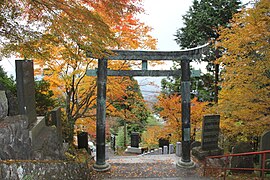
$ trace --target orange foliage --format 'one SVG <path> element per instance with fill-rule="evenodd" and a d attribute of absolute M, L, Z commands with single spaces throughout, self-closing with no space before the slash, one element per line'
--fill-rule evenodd
<path fill-rule="evenodd" d="M 90 52 L 96 57 L 105 57 L 107 49 L 122 49 L 126 48 L 131 49 L 135 49 L 142 48 L 151 49 L 155 48 L 156 40 L 149 35 L 151 28 L 140 22 L 135 16 L 143 11 L 139 4 L 142 0 L 75 0 L 65 1 L 59 0 L 53 1 L 49 0 L 39 1 L 13 0 L 11 1 L 23 3 L 22 9 L 27 9 L 26 14 L 26 20 L 37 21 L 43 22 L 44 27 L 37 38 L 29 39 L 25 42 L 19 43 L 15 48 L 23 57 L 33 59 L 40 66 L 36 70 L 36 74 L 43 75 L 45 80 L 49 81 L 55 96 L 65 108 L 65 113 L 71 130 L 77 119 L 84 123 L 94 124 L 96 111 L 96 77 L 90 77 L 86 76 L 86 69 L 97 69 L 97 59 L 87 58 L 86 53 Z M 131 116 L 135 114 L 128 111 L 120 112 L 112 105 L 115 101 L 125 103 L 124 99 L 127 95 L 126 89 L 132 86 L 134 82 L 128 77 L 109 77 L 107 83 L 107 113 L 113 116 Z M 124 69 L 130 69 L 132 65 L 131 62 L 119 61 L 109 61 L 108 67 L 115 70 Z M 88 127 L 93 130 L 94 125 Z M 38 16 L 43 17 L 38 20 Z M 37 10 L 34 8 L 36 4 Z M 15 2 L 14 6 L 17 6 Z"/>
<path fill-rule="evenodd" d="M 159 101 L 157 103 L 156 107 L 162 109 L 159 113 L 162 118 L 163 118 L 165 122 L 164 127 L 162 133 L 162 137 L 167 138 L 169 138 L 171 142 L 174 142 L 181 141 L 182 133 L 181 106 L 181 96 L 175 94 L 175 95 L 166 96 L 164 95 L 159 97 Z M 191 100 L 191 128 L 193 132 L 190 132 L 195 135 L 196 131 L 196 130 L 200 129 L 202 120 L 204 115 L 206 114 L 207 106 L 208 102 L 198 102 L 197 98 L 195 96 L 195 98 Z"/>

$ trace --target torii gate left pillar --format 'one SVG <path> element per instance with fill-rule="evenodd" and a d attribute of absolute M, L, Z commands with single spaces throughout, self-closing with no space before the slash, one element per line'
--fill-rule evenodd
<path fill-rule="evenodd" d="M 93 169 L 97 171 L 106 171 L 110 169 L 110 165 L 105 161 L 105 132 L 106 112 L 106 95 L 107 75 L 107 59 L 98 59 L 97 83 L 97 103 L 96 124 L 96 163 L 93 165 Z"/>

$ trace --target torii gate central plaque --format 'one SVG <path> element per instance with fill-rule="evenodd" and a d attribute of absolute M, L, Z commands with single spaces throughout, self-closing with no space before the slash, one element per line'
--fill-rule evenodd
<path fill-rule="evenodd" d="M 176 51 L 141 51 L 119 50 L 111 50 L 116 55 L 112 55 L 102 59 L 98 59 L 98 67 L 97 72 L 94 70 L 89 70 L 87 73 L 88 76 L 97 75 L 97 93 L 96 136 L 96 162 L 93 166 L 93 169 L 97 171 L 105 171 L 110 169 L 110 165 L 105 161 L 105 131 L 106 109 L 106 90 L 107 76 L 166 76 L 181 75 L 181 84 L 182 106 L 182 155 L 181 159 L 176 164 L 181 167 L 185 167 L 189 168 L 194 166 L 194 162 L 191 160 L 190 153 L 190 73 L 190 61 L 201 56 L 205 52 L 208 50 L 208 44 L 191 49 Z M 117 71 L 109 70 L 107 68 L 107 64 L 108 60 L 142 60 L 142 70 Z M 181 71 L 177 70 L 176 71 L 170 70 L 163 71 L 157 70 L 147 70 L 147 60 L 168 60 L 181 61 Z M 88 57 L 96 58 L 89 55 L 88 53 Z"/>

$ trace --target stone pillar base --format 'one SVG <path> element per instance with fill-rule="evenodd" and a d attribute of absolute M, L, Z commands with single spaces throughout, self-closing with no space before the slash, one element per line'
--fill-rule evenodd
<path fill-rule="evenodd" d="M 190 169 L 192 169 L 196 167 L 196 165 L 192 160 L 189 162 L 184 162 L 180 159 L 177 163 L 176 165 L 181 168 Z"/>
<path fill-rule="evenodd" d="M 105 164 L 101 165 L 99 165 L 95 163 L 93 166 L 93 170 L 100 172 L 102 172 L 110 170 L 111 166 L 109 163 L 105 162 Z"/>
<path fill-rule="evenodd" d="M 203 148 L 199 147 L 194 147 L 192 150 L 192 155 L 196 157 L 196 158 L 200 160 L 204 160 L 206 158 L 204 157 L 211 156 L 221 155 L 225 152 L 224 151 L 223 149 L 219 147 L 216 149 L 205 151 L 201 149 Z"/>

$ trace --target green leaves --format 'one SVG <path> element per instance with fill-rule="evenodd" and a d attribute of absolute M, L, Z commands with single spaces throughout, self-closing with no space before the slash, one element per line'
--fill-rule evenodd
<path fill-rule="evenodd" d="M 236 13 L 239 8 L 240 0 L 228 0 L 224 1 L 216 0 L 203 0 L 199 1 L 195 0 L 192 6 L 189 10 L 186 15 L 183 16 L 184 23 L 184 27 L 177 30 L 176 38 L 176 42 L 183 48 L 190 48 L 195 47 L 199 45 L 205 44 L 207 42 L 212 39 L 217 39 L 219 35 L 218 35 L 217 31 L 219 26 L 226 26 L 234 13 Z"/>

